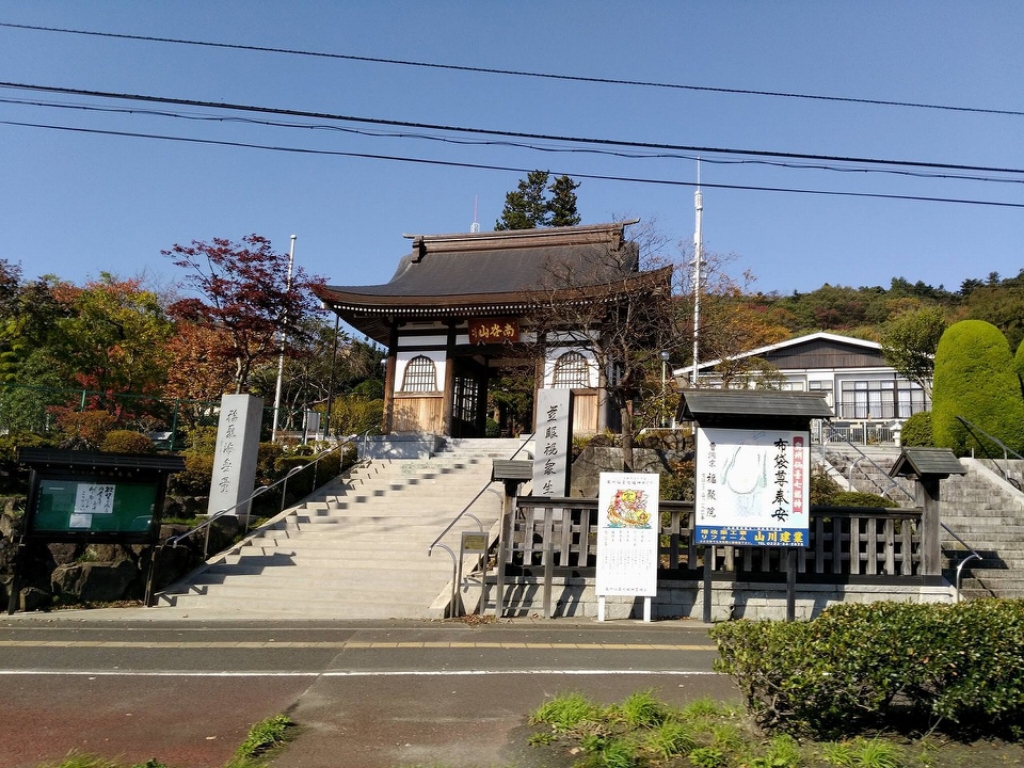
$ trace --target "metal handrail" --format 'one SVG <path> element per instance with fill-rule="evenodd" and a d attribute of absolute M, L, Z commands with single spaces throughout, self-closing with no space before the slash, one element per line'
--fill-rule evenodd
<path fill-rule="evenodd" d="M 358 438 L 354 434 L 341 442 L 322 452 L 311 461 L 301 466 L 292 468 L 285 476 L 271 484 L 258 487 L 249 497 L 228 508 L 219 510 L 202 522 L 186 532 L 169 537 L 162 544 L 175 547 L 183 540 L 206 528 L 206 535 L 204 545 L 204 560 L 208 555 L 209 531 L 213 522 L 243 506 L 250 504 L 254 499 L 283 483 L 281 512 L 284 508 L 288 479 L 311 466 L 316 466 L 319 462 L 330 454 L 352 443 Z M 248 532 L 249 515 L 247 513 L 245 528 Z"/>
<path fill-rule="evenodd" d="M 957 600 L 960 601 L 961 572 L 964 566 L 968 561 L 976 559 L 980 562 L 984 561 L 983 557 L 960 537 L 945 523 L 940 520 L 940 526 L 948 535 L 964 547 L 968 554 L 957 566 L 956 579 Z M 849 479 L 852 486 L 853 471 L 861 459 L 865 459 L 874 467 L 888 476 L 880 466 L 864 453 L 854 444 L 846 439 L 839 441 L 844 442 L 860 454 L 860 458 L 856 459 L 851 466 Z M 895 487 L 905 494 L 910 500 L 916 501 L 913 495 L 891 478 L 891 487 Z M 823 424 L 829 431 L 829 437 L 836 436 L 843 437 L 829 424 Z M 876 487 L 881 488 L 872 478 L 865 473 L 864 474 Z M 883 495 L 890 489 L 883 489 Z M 956 417 L 962 421 L 961 417 Z"/>
<path fill-rule="evenodd" d="M 983 560 L 980 555 L 972 551 L 971 553 L 958 564 L 956 572 L 956 580 L 957 602 L 958 604 L 961 600 L 961 593 L 962 571 L 967 562 L 973 559 Z"/>
<path fill-rule="evenodd" d="M 489 479 L 480 490 L 466 506 L 459 512 L 442 532 L 435 539 L 428 547 L 428 556 L 430 556 L 433 549 L 451 530 L 476 502 L 489 488 L 493 481 Z M 523 449 L 534 435 L 530 434 L 509 458 L 509 460 L 513 460 Z"/>
<path fill-rule="evenodd" d="M 458 557 L 451 547 L 441 543 L 442 539 L 450 532 L 462 517 L 467 516 L 471 517 L 476 521 L 481 533 L 483 533 L 481 521 L 468 511 L 483 494 L 489 491 L 495 492 L 490 487 L 494 481 L 489 479 L 468 504 L 460 511 L 428 547 L 427 556 L 431 557 L 434 547 L 446 550 L 452 559 L 453 575 L 451 581 L 452 585 L 449 608 L 449 617 L 453 619 L 456 609 L 456 602 L 458 595 Z M 522 439 L 522 443 L 508 459 L 513 460 L 525 447 L 535 434 L 531 434 Z"/>
<path fill-rule="evenodd" d="M 999 466 L 997 459 L 992 458 L 982 441 L 978 439 L 974 432 L 977 431 L 997 445 L 1003 450 L 1003 458 L 1004 462 L 1008 462 L 1010 453 L 1018 459 L 1024 459 L 1023 456 L 1007 446 L 1000 440 L 981 429 L 964 418 L 960 416 L 954 417 L 962 423 L 975 439 L 979 446 L 984 452 L 987 458 L 991 458 L 1000 473 L 1003 477 L 1004 481 L 1021 490 L 1020 485 L 1016 480 L 1010 477 L 1004 468 Z"/>
<path fill-rule="evenodd" d="M 835 437 L 841 438 L 835 442 L 843 442 L 858 453 L 860 457 L 853 462 L 850 468 L 849 479 L 850 484 L 853 485 L 853 471 L 862 460 L 866 460 L 871 466 L 888 478 L 888 473 L 870 457 L 865 454 L 859 447 L 847 439 L 830 424 L 825 423 L 823 426 L 828 430 L 829 442 L 833 442 L 830 438 Z M 883 487 L 865 472 L 865 477 L 877 488 L 881 491 L 883 496 L 895 487 L 912 501 L 915 500 L 912 494 L 891 478 L 889 478 L 890 484 L 888 488 Z"/>

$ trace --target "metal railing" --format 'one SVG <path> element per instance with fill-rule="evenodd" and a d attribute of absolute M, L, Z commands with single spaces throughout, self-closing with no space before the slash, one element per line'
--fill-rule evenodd
<path fill-rule="evenodd" d="M 484 533 L 482 523 L 476 516 L 469 512 L 470 508 L 488 491 L 495 492 L 490 487 L 494 481 L 489 479 L 479 491 L 452 520 L 428 547 L 427 555 L 430 557 L 434 548 L 444 549 L 452 559 L 453 568 L 452 585 L 449 606 L 449 618 L 454 617 L 458 599 L 459 559 L 452 548 L 440 542 L 455 526 L 464 517 L 469 517 L 475 521 L 480 532 Z M 527 436 L 521 436 L 522 443 L 512 454 L 508 460 L 514 460 L 535 435 L 531 434 Z"/>
<path fill-rule="evenodd" d="M 969 554 L 956 565 L 956 579 L 957 601 L 959 602 L 962 575 L 962 571 L 967 562 L 975 559 L 983 563 L 984 558 L 951 529 L 948 525 L 940 520 L 940 526 L 949 536 L 960 544 Z M 865 460 L 881 473 L 888 478 L 888 472 L 860 450 L 856 445 L 848 441 L 833 439 L 836 435 L 831 431 L 835 428 L 826 423 L 823 427 L 829 431 L 830 442 L 844 442 L 861 456 L 852 463 L 849 472 L 848 481 L 853 488 L 853 472 L 861 460 Z M 887 488 L 882 488 L 871 476 L 864 472 L 864 477 L 877 488 L 883 491 L 880 495 L 884 496 L 890 490 L 897 489 L 911 501 L 916 502 L 915 497 L 892 478 L 889 478 L 891 485 Z"/>
<path fill-rule="evenodd" d="M 1024 459 L 1021 455 L 1008 447 L 999 439 L 991 435 L 962 417 L 954 417 L 967 429 L 987 458 L 992 460 L 1005 482 L 1014 486 L 1018 491 L 1022 490 L 1019 481 L 1009 476 L 1005 468 L 999 466 L 998 459 L 992 456 L 984 444 L 975 433 L 979 433 L 1003 450 L 1003 462 L 1008 462 L 1011 454 L 1017 459 Z"/>
<path fill-rule="evenodd" d="M 912 400 L 901 400 L 895 403 L 892 399 L 892 390 L 887 390 L 889 397 L 871 401 L 859 400 L 848 398 L 839 398 L 835 404 L 836 418 L 840 420 L 861 421 L 893 420 L 897 419 L 904 420 L 917 413 L 929 411 L 931 407 L 930 401 Z"/>
<path fill-rule="evenodd" d="M 889 492 L 895 489 L 907 496 L 911 502 L 915 500 L 912 494 L 887 475 L 888 471 L 882 467 L 864 452 L 859 447 L 844 436 L 842 432 L 828 423 L 823 423 L 826 439 L 822 442 L 831 443 L 843 443 L 853 450 L 858 454 L 858 458 L 854 460 L 850 466 L 847 479 L 852 489 L 853 486 L 853 474 L 862 461 L 866 461 L 884 477 L 888 479 L 890 485 L 884 486 L 865 471 L 863 475 L 879 492 L 879 496 L 886 497 Z"/>
<path fill-rule="evenodd" d="M 293 468 L 282 478 L 273 483 L 256 488 L 250 496 L 234 505 L 225 509 L 220 510 L 186 532 L 169 537 L 162 544 L 176 547 L 178 543 L 205 529 L 205 536 L 203 552 L 204 561 L 208 556 L 209 536 L 210 528 L 215 521 L 241 508 L 245 509 L 253 500 L 281 484 L 282 488 L 280 512 L 284 511 L 287 498 L 287 484 L 289 479 L 312 466 L 314 470 L 313 487 L 317 488 L 317 468 L 320 461 L 337 451 L 341 451 L 345 446 L 356 443 L 357 436 L 353 435 L 323 451 L 308 463 Z M 246 511 L 245 516 L 245 532 L 248 532 L 250 514 Z"/>

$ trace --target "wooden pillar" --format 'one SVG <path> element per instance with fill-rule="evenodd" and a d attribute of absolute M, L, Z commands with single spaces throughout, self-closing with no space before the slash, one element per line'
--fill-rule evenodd
<path fill-rule="evenodd" d="M 608 415 L 609 399 L 607 396 L 607 372 L 598 364 L 598 387 L 596 392 L 597 400 L 597 432 L 602 433 L 608 429 Z"/>
<path fill-rule="evenodd" d="M 922 509 L 921 530 L 921 576 L 941 576 L 941 546 L 940 501 L 939 478 L 934 475 L 916 479 L 915 502 Z M 904 552 L 904 558 L 909 557 L 910 552 Z"/>
<path fill-rule="evenodd" d="M 442 427 L 444 434 L 450 436 L 454 434 L 453 428 L 455 387 L 455 359 L 454 354 L 456 338 L 455 321 L 448 321 L 448 327 L 446 341 L 446 362 L 444 388 L 442 416 Z"/>
<path fill-rule="evenodd" d="M 394 414 L 395 392 L 397 385 L 396 379 L 398 334 L 398 321 L 393 319 L 389 340 L 389 346 L 386 361 L 385 374 L 383 419 L 382 430 L 383 434 L 391 434 L 394 422 Z"/>
<path fill-rule="evenodd" d="M 490 378 L 490 373 L 489 358 L 485 358 L 482 372 L 478 372 L 476 376 L 477 382 L 477 396 L 478 398 L 475 419 L 478 433 L 477 437 L 486 437 L 487 419 L 488 415 L 487 408 L 488 393 Z"/>

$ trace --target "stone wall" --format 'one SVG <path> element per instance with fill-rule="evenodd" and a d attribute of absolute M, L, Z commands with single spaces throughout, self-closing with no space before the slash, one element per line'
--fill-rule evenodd
<path fill-rule="evenodd" d="M 143 545 L 52 543 L 31 541 L 23 552 L 19 566 L 20 591 L 14 598 L 17 610 L 35 610 L 55 607 L 142 600 L 154 547 Z M 0 500 L 0 611 L 7 611 L 11 599 L 14 557 L 22 519 L 17 509 L 25 505 L 22 497 Z M 198 533 L 175 548 L 166 547 L 161 552 L 154 577 L 154 588 L 159 589 L 176 581 L 202 562 L 205 533 Z M 209 552 L 214 553 L 229 545 L 239 531 L 237 518 L 224 516 L 211 527 Z M 189 527 L 182 525 L 161 526 L 160 540 L 186 532 Z"/>

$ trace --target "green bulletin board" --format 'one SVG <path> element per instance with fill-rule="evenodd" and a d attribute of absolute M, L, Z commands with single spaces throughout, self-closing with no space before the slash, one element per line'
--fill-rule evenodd
<path fill-rule="evenodd" d="M 33 532 L 85 533 L 146 533 L 151 529 L 159 488 L 159 483 L 129 483 L 112 479 L 63 479 L 43 478 L 39 483 L 36 508 L 32 523 Z"/>

